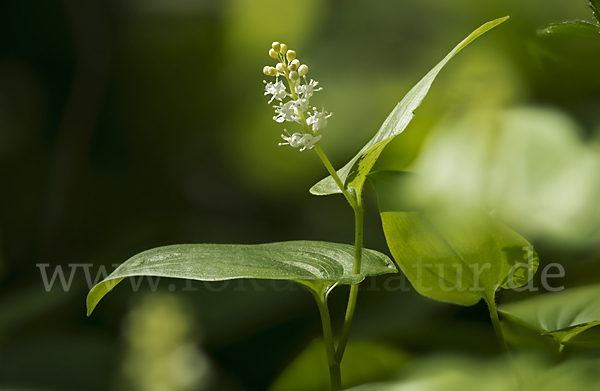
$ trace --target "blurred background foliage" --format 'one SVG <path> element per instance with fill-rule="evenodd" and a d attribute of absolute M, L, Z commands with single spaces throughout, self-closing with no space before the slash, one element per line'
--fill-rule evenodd
<path fill-rule="evenodd" d="M 498 216 L 537 245 L 541 267 L 557 261 L 567 270 L 558 283 L 567 287 L 597 282 L 600 255 L 598 222 L 600 103 L 600 39 L 537 34 L 551 23 L 593 18 L 584 0 L 515 0 L 325 1 L 279 2 L 263 0 L 62 0 L 11 0 L 0 3 L 0 176 L 2 183 L 0 218 L 0 390 L 266 390 L 293 360 L 321 333 L 318 312 L 309 294 L 290 284 L 252 281 L 207 284 L 162 280 L 156 293 L 145 280 L 139 294 L 122 286 L 105 299 L 91 318 L 85 318 L 86 270 L 93 281 L 97 273 L 147 248 L 176 243 L 255 243 L 300 239 L 353 242 L 352 213 L 340 197 L 311 197 L 307 189 L 326 174 L 314 155 L 276 146 L 283 127 L 271 120 L 272 112 L 263 93 L 262 67 L 270 63 L 266 50 L 274 39 L 289 44 L 324 88 L 312 102 L 334 112 L 321 145 L 339 168 L 371 137 L 400 98 L 462 38 L 488 20 L 510 14 L 510 21 L 479 39 L 444 69 L 407 131 L 387 147 L 376 168 L 417 170 L 437 178 L 435 190 L 495 210 Z M 364 282 L 352 337 L 394 356 L 396 364 L 437 351 L 481 357 L 499 353 L 484 304 L 464 309 L 420 298 L 401 276 L 383 276 Z M 372 191 L 366 191 L 365 246 L 388 253 Z M 73 280 L 66 293 L 57 279 L 50 293 L 44 289 L 40 263 L 50 275 L 59 265 Z M 334 319 L 341 319 L 347 290 L 339 287 L 331 296 Z M 508 302 L 526 296 L 529 292 L 502 292 L 499 301 Z M 379 376 L 383 379 L 394 371 L 387 365 Z"/>

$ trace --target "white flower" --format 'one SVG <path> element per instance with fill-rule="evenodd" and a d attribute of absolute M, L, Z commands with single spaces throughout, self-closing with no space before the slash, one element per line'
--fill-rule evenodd
<path fill-rule="evenodd" d="M 299 150 L 302 151 L 306 149 L 312 149 L 317 142 L 319 141 L 322 136 L 321 135 L 315 136 L 311 135 L 307 133 L 302 136 L 302 137 L 300 141 L 300 144 L 304 147 Z"/>
<path fill-rule="evenodd" d="M 285 103 L 281 103 L 279 106 L 275 106 L 275 110 L 278 115 L 273 117 L 276 122 L 281 123 L 285 121 L 298 121 L 299 119 L 296 112 L 295 101 L 291 100 Z"/>
<path fill-rule="evenodd" d="M 309 107 L 309 100 L 307 99 L 301 98 L 293 102 L 298 112 L 298 116 L 300 112 L 305 112 Z"/>
<path fill-rule="evenodd" d="M 276 83 L 274 84 L 271 82 L 265 85 L 265 95 L 271 94 L 272 96 L 268 103 L 270 103 L 275 99 L 279 99 L 277 100 L 281 101 L 285 98 L 287 94 L 285 85 L 280 81 L 276 78 Z"/>
<path fill-rule="evenodd" d="M 321 112 L 320 112 L 313 108 L 314 114 L 309 117 L 306 121 L 308 125 L 312 125 L 313 133 L 318 131 L 323 130 L 327 127 L 327 120 L 332 114 L 325 111 L 324 106 Z"/>
<path fill-rule="evenodd" d="M 302 145 L 301 142 L 303 135 L 302 133 L 295 133 L 291 135 L 286 131 L 287 137 L 283 134 L 280 136 L 287 142 L 285 143 L 281 143 L 278 145 L 289 145 L 294 148 L 296 148 Z"/>
<path fill-rule="evenodd" d="M 311 79 L 309 83 L 309 84 L 300 85 L 297 89 L 299 94 L 301 94 L 303 98 L 308 98 L 312 97 L 313 93 L 322 90 L 321 86 L 320 88 L 315 89 L 319 83 Z"/>
<path fill-rule="evenodd" d="M 300 151 L 307 149 L 312 149 L 317 142 L 321 139 L 322 135 L 314 136 L 307 133 L 305 134 L 299 133 L 295 133 L 291 135 L 286 131 L 287 136 L 283 134 L 280 136 L 287 142 L 278 144 L 281 145 L 289 145 L 294 148 L 302 147 Z"/>

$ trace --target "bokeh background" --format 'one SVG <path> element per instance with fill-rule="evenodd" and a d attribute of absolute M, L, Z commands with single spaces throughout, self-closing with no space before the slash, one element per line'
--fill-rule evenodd
<path fill-rule="evenodd" d="M 412 169 L 440 177 L 438 190 L 493 207 L 502 219 L 537 245 L 542 267 L 557 261 L 565 267 L 565 276 L 554 281 L 566 287 L 598 282 L 598 186 L 600 111 L 600 38 L 537 34 L 551 23 L 593 17 L 584 0 L 513 0 L 325 1 L 279 2 L 263 0 L 10 0 L 0 3 L 0 385 L 0 390 L 141 390 L 267 390 L 291 361 L 321 333 L 318 312 L 310 294 L 290 285 L 253 281 L 208 284 L 162 279 L 155 293 L 145 279 L 138 293 L 123 283 L 103 300 L 90 318 L 86 317 L 85 300 L 89 278 L 147 248 L 176 243 L 259 243 L 299 239 L 353 243 L 353 215 L 341 196 L 313 197 L 307 189 L 326 174 L 313 152 L 277 146 L 283 127 L 271 120 L 273 113 L 263 94 L 263 66 L 272 64 L 267 54 L 272 41 L 286 42 L 324 88 L 311 101 L 334 113 L 321 143 L 337 168 L 349 160 L 374 133 L 401 97 L 466 35 L 486 21 L 510 14 L 511 20 L 483 36 L 453 59 L 440 75 L 409 128 L 386 149 L 376 168 Z M 393 363 L 435 352 L 462 352 L 477 358 L 499 352 L 484 304 L 464 309 L 421 298 L 396 276 L 368 280 L 360 296 L 352 338 L 395 349 Z M 388 253 L 372 190 L 365 191 L 365 246 Z M 347 288 L 337 288 L 330 298 L 336 327 L 342 318 Z M 64 291 L 59 276 L 48 293 L 40 271 L 52 274 L 61 266 L 70 289 Z M 529 292 L 502 292 L 500 303 L 527 296 Z M 372 380 L 385 377 L 396 368 L 388 368 Z"/>

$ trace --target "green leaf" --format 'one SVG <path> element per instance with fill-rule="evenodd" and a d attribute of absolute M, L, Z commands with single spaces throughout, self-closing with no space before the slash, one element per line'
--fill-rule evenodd
<path fill-rule="evenodd" d="M 179 278 L 207 281 L 217 281 L 241 278 L 292 280 L 300 283 L 311 289 L 325 294 L 337 284 L 355 284 L 361 282 L 365 277 L 397 272 L 393 263 L 386 255 L 364 248 L 361 275 L 352 275 L 355 248 L 350 245 L 315 241 L 294 241 L 253 245 L 195 244 L 166 246 L 148 250 L 134 256 L 123 263 L 105 279 L 92 288 L 87 297 L 88 316 L 92 313 L 98 302 L 115 286 L 125 278 L 137 276 L 153 276 Z"/>
<path fill-rule="evenodd" d="M 409 358 L 407 353 L 385 344 L 369 342 L 349 341 L 341 365 L 342 383 L 344 387 L 350 387 L 370 382 L 388 380 Z M 330 391 L 330 383 L 327 359 L 322 339 L 312 343 L 288 366 L 269 389 L 269 391 Z"/>
<path fill-rule="evenodd" d="M 561 23 L 553 24 L 537 33 L 540 35 L 544 35 L 548 34 L 579 38 L 593 38 L 595 39 L 600 38 L 600 28 L 596 24 L 586 21 L 569 21 Z"/>
<path fill-rule="evenodd" d="M 512 390 L 535 391 L 596 390 L 600 381 L 600 372 L 598 368 L 600 361 L 597 352 L 588 352 L 556 365 L 552 365 L 546 357 L 529 354 L 523 355 L 515 355 L 511 360 L 514 365 L 509 366 L 505 357 L 490 359 L 452 355 L 440 356 L 432 356 L 411 362 L 404 374 L 395 381 L 362 385 L 348 390 L 357 391 L 506 391 Z"/>
<path fill-rule="evenodd" d="M 599 24 L 600 22 L 600 0 L 590 0 L 590 2 L 589 7 L 592 9 L 593 15 L 595 19 Z"/>
<path fill-rule="evenodd" d="M 600 348 L 600 326 L 594 326 L 589 328 L 583 332 L 578 334 L 563 342 L 564 346 L 573 347 L 587 349 L 595 349 Z"/>
<path fill-rule="evenodd" d="M 420 294 L 441 301 L 464 305 L 473 305 L 482 298 L 492 303 L 497 287 L 515 288 L 526 284 L 537 269 L 538 257 L 529 242 L 479 209 L 461 207 L 454 209 L 431 208 L 421 203 L 419 198 L 414 196 L 412 191 L 420 186 L 421 178 L 411 173 L 392 171 L 380 171 L 369 174 L 369 178 L 375 189 L 387 243 L 394 258 L 411 283 Z"/>
<path fill-rule="evenodd" d="M 600 296 L 600 285 L 589 286 L 570 289 L 559 292 L 543 294 L 530 299 L 500 306 L 498 311 L 506 316 L 509 321 L 521 321 L 538 330 L 542 334 L 554 337 L 559 343 L 564 344 L 585 331 L 600 324 L 600 307 L 598 303 Z M 574 343 L 586 341 L 588 345 L 592 345 L 591 338 L 599 338 L 593 343 L 600 344 L 600 334 L 594 333 L 587 337 L 582 336 Z"/>
<path fill-rule="evenodd" d="M 390 114 L 374 137 L 361 149 L 359 153 L 337 172 L 346 187 L 353 187 L 360 198 L 366 176 L 370 171 L 386 145 L 396 136 L 402 133 L 414 117 L 414 112 L 420 105 L 430 88 L 437 75 L 450 59 L 470 43 L 486 32 L 507 20 L 508 16 L 487 23 L 478 28 L 459 44 L 416 85 L 407 94 L 398 104 Z M 315 195 L 328 195 L 342 192 L 330 175 L 313 186 L 309 191 Z"/>

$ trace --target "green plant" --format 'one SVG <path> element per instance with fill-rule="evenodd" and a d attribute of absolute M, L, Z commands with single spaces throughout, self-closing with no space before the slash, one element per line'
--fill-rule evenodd
<path fill-rule="evenodd" d="M 367 277 L 398 272 L 395 264 L 384 254 L 363 248 L 363 206 L 362 195 L 365 182 L 368 178 L 376 191 L 385 237 L 397 264 L 419 293 L 432 299 L 462 305 L 473 305 L 482 299 L 486 302 L 495 333 L 502 348 L 509 352 L 496 307 L 496 293 L 501 288 L 515 288 L 527 284 L 537 269 L 538 257 L 530 243 L 518 234 L 497 221 L 481 208 L 465 205 L 445 207 L 429 203 L 423 195 L 423 179 L 407 172 L 387 171 L 370 172 L 386 145 L 405 130 L 441 69 L 460 51 L 477 38 L 509 18 L 505 17 L 484 24 L 461 42 L 438 64 L 400 101 L 375 135 L 345 166 L 335 171 L 319 142 L 331 114 L 315 107 L 310 111 L 310 100 L 320 89 L 317 82 L 307 79 L 308 69 L 285 44 L 274 41 L 268 55 L 279 63 L 263 68 L 265 75 L 276 77 L 275 82 L 266 83 L 266 95 L 271 95 L 270 103 L 277 100 L 275 120 L 280 123 L 292 122 L 302 127 L 300 132 L 282 134 L 283 144 L 302 150 L 314 150 L 330 175 L 309 189 L 313 195 L 342 194 L 354 212 L 355 222 L 354 245 L 309 241 L 298 241 L 252 245 L 189 244 L 155 248 L 136 255 L 125 262 L 103 281 L 93 287 L 87 298 L 88 316 L 92 313 L 98 302 L 124 278 L 136 276 L 159 276 L 214 281 L 242 278 L 255 278 L 294 281 L 306 287 L 313 295 L 320 311 L 331 391 L 337 391 L 343 388 L 340 366 L 347 348 L 359 290 L 359 284 Z M 350 285 L 350 291 L 343 325 L 336 344 L 328 306 L 328 294 L 338 285 Z M 540 329 L 540 333 L 557 332 L 574 325 L 569 324 L 556 330 Z M 594 316 L 594 320 L 586 320 L 586 325 L 593 326 L 599 317 Z M 404 359 L 385 352 L 399 362 Z M 504 313 L 513 315 L 509 308 Z"/>

